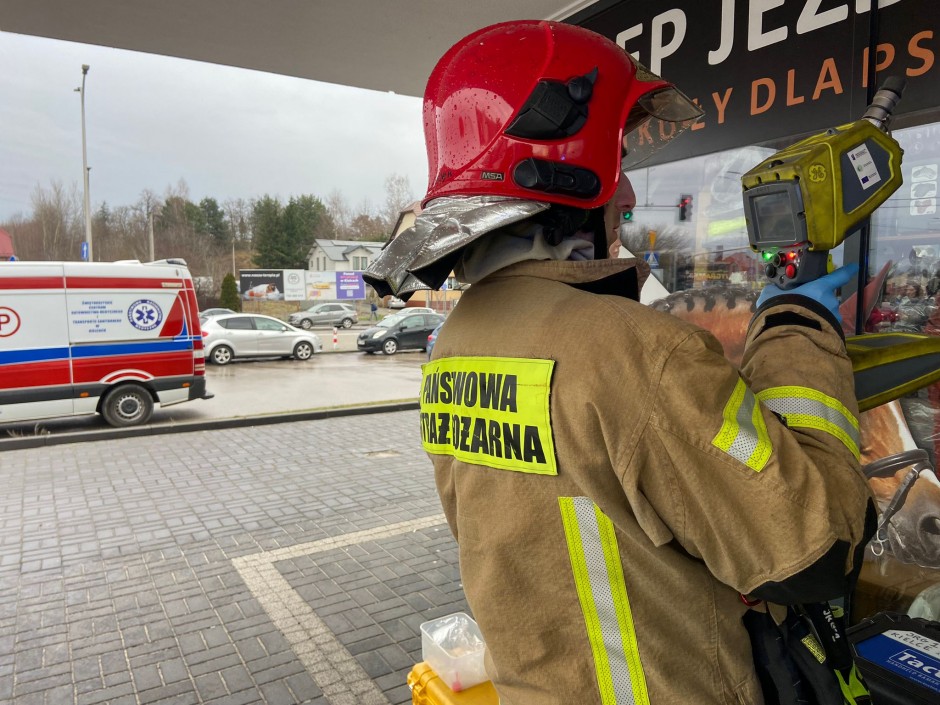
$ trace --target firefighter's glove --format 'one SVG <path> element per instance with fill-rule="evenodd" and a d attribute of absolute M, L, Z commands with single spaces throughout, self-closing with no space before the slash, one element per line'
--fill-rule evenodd
<path fill-rule="evenodd" d="M 859 269 L 857 263 L 852 263 L 839 268 L 828 274 L 815 280 L 788 290 L 783 290 L 772 284 L 766 286 L 761 293 L 757 302 L 758 308 L 769 300 L 775 297 L 796 295 L 812 299 L 821 304 L 830 311 L 837 321 L 841 323 L 841 316 L 839 310 L 839 300 L 836 294 L 837 290 L 855 278 Z"/>

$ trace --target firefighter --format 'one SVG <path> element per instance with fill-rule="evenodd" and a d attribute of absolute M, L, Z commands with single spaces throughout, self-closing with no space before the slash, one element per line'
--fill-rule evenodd
<path fill-rule="evenodd" d="M 516 21 L 483 28 L 455 44 L 435 66 L 425 91 L 424 122 L 430 171 L 424 209 L 413 226 L 391 241 L 365 275 L 381 296 L 439 287 L 451 271 L 470 286 L 441 331 L 422 379 L 420 429 L 450 529 L 458 543 L 463 587 L 487 644 L 486 665 L 503 705 L 762 703 L 763 698 L 742 619 L 748 608 L 741 596 L 784 603 L 824 600 L 844 594 L 857 573 L 873 514 L 869 491 L 859 469 L 858 410 L 834 290 L 852 276 L 847 268 L 790 292 L 766 290 L 751 323 L 741 370 L 732 366 L 711 334 L 636 302 L 649 270 L 643 261 L 607 258 L 617 228 L 605 224 L 605 203 L 629 188 L 621 173 L 694 122 L 701 112 L 681 92 L 637 63 L 616 44 L 583 28 L 544 21 Z M 632 208 L 627 195 L 610 208 Z"/>

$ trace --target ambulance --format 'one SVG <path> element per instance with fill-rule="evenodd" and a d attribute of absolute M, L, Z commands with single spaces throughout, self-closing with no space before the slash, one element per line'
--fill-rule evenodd
<path fill-rule="evenodd" d="M 193 281 L 184 260 L 171 259 L 148 263 L 134 261 L 107 263 L 60 262 L 0 262 L 0 424 L 55 417 L 100 413 L 111 426 L 124 427 L 147 423 L 156 405 L 161 407 L 211 396 L 206 390 L 204 351 Z"/>

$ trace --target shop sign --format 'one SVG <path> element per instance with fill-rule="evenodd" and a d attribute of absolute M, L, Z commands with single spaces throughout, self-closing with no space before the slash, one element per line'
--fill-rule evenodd
<path fill-rule="evenodd" d="M 612 2 L 599 1 L 570 20 L 615 40 L 656 73 L 675 83 L 704 109 L 705 116 L 647 163 L 662 162 L 814 132 L 860 118 L 868 102 L 869 44 L 874 0 L 623 0 Z M 940 46 L 940 17 L 935 0 L 879 0 L 875 85 L 891 74 L 905 78 L 908 84 L 897 114 L 901 115 L 940 106 L 940 68 L 936 61 Z M 669 126 L 654 122 L 638 139 L 651 141 L 669 137 Z"/>

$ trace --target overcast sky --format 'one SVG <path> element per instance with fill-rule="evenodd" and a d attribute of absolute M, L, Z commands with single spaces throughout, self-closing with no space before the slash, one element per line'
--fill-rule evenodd
<path fill-rule="evenodd" d="M 131 205 L 145 188 L 161 196 L 182 178 L 188 184 L 191 200 L 259 197 L 264 194 L 282 197 L 311 193 L 324 199 L 336 188 L 355 209 L 367 198 L 375 208 L 384 204 L 386 177 L 394 173 L 407 176 L 416 199 L 425 193 L 427 170 L 422 131 L 420 99 L 211 64 L 0 32 L 0 221 L 31 213 L 30 197 L 38 184 L 47 188 L 54 179 L 82 193 L 81 99 L 74 89 L 82 84 L 81 64 L 91 65 L 86 81 L 86 130 L 92 207 Z"/>

